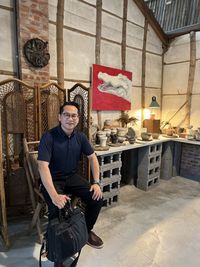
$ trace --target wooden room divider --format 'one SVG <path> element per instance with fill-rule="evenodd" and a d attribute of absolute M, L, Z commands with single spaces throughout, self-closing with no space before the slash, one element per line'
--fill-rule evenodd
<path fill-rule="evenodd" d="M 1 147 L 0 156 L 0 231 L 6 247 L 9 247 L 9 242 L 7 224 L 6 201 L 16 203 L 17 199 L 9 199 L 5 196 L 9 194 L 9 184 L 13 183 L 14 178 L 16 182 L 17 187 L 21 178 L 21 181 L 25 175 L 23 163 L 23 143 L 22 141 L 24 137 L 29 141 L 39 140 L 44 131 L 57 125 L 58 123 L 58 113 L 60 105 L 66 100 L 66 91 L 58 86 L 56 83 L 49 83 L 40 87 L 33 87 L 17 79 L 10 79 L 0 82 L 0 102 L 1 132 L 0 149 Z M 7 193 L 5 195 L 5 188 Z"/>
<path fill-rule="evenodd" d="M 7 210 L 6 205 L 14 203 L 15 205 L 19 197 L 14 196 L 9 199 L 8 196 L 12 196 L 14 194 L 11 194 L 9 185 L 16 181 L 15 188 L 21 194 L 23 190 L 20 186 L 28 183 L 27 182 L 24 165 L 23 137 L 29 142 L 33 142 L 39 140 L 44 131 L 58 125 L 58 115 L 60 106 L 66 101 L 66 90 L 61 88 L 58 84 L 52 82 L 41 86 L 31 86 L 18 79 L 9 79 L 0 82 L 0 153 L 0 233 L 4 241 L 5 247 L 9 247 L 9 243 L 7 221 Z M 90 102 L 89 89 L 78 83 L 68 90 L 68 100 L 78 102 L 81 108 L 80 115 L 80 121 L 78 127 L 83 132 L 89 137 L 90 109 Z M 87 158 L 85 156 L 81 161 L 79 172 L 85 177 L 89 179 L 90 174 L 89 171 Z M 27 187 L 25 191 L 29 193 L 25 197 L 27 198 L 24 205 L 27 204 L 30 199 L 30 191 L 27 184 Z"/>
<path fill-rule="evenodd" d="M 85 133 L 88 138 L 90 138 L 89 133 L 90 125 L 90 101 L 89 88 L 86 87 L 79 83 L 77 83 L 70 89 L 68 89 L 68 98 L 70 101 L 74 101 L 80 104 L 80 117 L 78 126 L 77 126 L 79 130 Z M 79 168 L 79 173 L 85 178 L 89 180 L 90 180 L 90 176 L 88 160 L 86 156 L 82 156 L 81 163 L 80 161 Z"/>

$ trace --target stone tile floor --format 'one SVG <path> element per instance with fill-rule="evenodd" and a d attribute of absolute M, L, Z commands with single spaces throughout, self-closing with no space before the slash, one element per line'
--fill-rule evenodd
<path fill-rule="evenodd" d="M 159 185 L 146 192 L 140 190 L 131 185 L 125 186 L 120 189 L 120 196 L 118 204 L 102 211 L 94 230 L 98 234 L 103 238 L 105 244 L 103 249 L 97 250 L 86 245 L 83 249 L 78 263 L 78 267 L 200 267 L 200 183 L 180 177 L 176 177 L 166 181 L 162 179 Z M 37 237 L 35 232 L 27 236 L 28 222 L 24 221 L 9 226 L 12 245 L 8 252 L 0 252 L 0 267 L 34 267 L 38 266 L 38 258 L 40 246 L 36 241 Z M 43 261 L 43 267 L 53 267 L 52 263 L 48 261 Z"/>

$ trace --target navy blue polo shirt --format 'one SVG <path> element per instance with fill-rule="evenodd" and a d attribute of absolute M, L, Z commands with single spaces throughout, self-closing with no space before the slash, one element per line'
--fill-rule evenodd
<path fill-rule="evenodd" d="M 41 138 L 38 150 L 38 160 L 49 162 L 49 168 L 52 176 L 54 180 L 62 176 L 68 176 L 73 174 L 77 172 L 78 163 L 79 163 L 82 153 L 88 156 L 94 153 L 94 151 L 89 142 L 85 134 L 76 130 L 72 133 L 70 137 L 67 136 L 60 126 L 58 126 L 52 129 L 51 129 L 43 134 L 42 138 Z"/>

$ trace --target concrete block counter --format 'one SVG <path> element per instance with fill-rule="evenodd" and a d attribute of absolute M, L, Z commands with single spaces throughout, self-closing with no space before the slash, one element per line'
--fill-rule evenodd
<path fill-rule="evenodd" d="M 158 184 L 160 179 L 164 179 L 167 180 L 174 176 L 180 175 L 186 178 L 200 181 L 200 141 L 190 140 L 182 138 L 173 138 L 160 136 L 160 138 L 149 141 L 137 141 L 133 144 L 129 144 L 116 147 L 110 147 L 110 149 L 105 151 L 95 151 L 99 161 L 101 175 L 100 179 L 104 197 L 104 206 L 109 206 L 118 201 L 120 181 L 126 184 L 133 184 L 143 190 L 147 190 Z"/>

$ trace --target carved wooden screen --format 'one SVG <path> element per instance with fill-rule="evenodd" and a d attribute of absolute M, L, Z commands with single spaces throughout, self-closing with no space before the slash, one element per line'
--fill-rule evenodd
<path fill-rule="evenodd" d="M 15 198 L 10 190 L 14 180 L 20 185 L 21 182 L 26 188 L 26 181 L 23 175 L 23 156 L 22 137 L 26 136 L 28 140 L 34 140 L 37 138 L 36 117 L 36 92 L 35 88 L 28 85 L 17 79 L 10 79 L 0 82 L 0 105 L 1 127 L 2 151 L 1 156 L 1 166 L 2 170 L 0 180 L 1 178 L 1 188 L 0 195 L 5 195 L 5 189 L 6 191 L 6 195 L 7 205 L 16 209 L 15 206 L 20 202 L 18 198 Z M 0 217 L 4 218 L 2 229 L 2 235 L 7 246 L 9 244 L 7 230 L 5 205 L 0 197 L 1 203 L 0 204 L 2 213 Z M 25 196 L 29 197 L 28 191 Z M 23 192 L 23 188 L 21 188 L 21 192 Z M 25 206 L 22 207 L 25 211 Z"/>
<path fill-rule="evenodd" d="M 89 111 L 89 89 L 82 85 L 83 84 L 76 83 L 72 88 L 68 90 L 68 100 L 77 102 L 80 106 L 80 114 L 79 123 L 77 127 L 80 131 L 84 132 L 89 139 L 89 120 L 90 116 Z M 81 160 L 79 168 L 79 172 L 83 177 L 88 178 L 89 178 L 88 164 L 88 161 L 86 157 L 84 155 Z"/>
<path fill-rule="evenodd" d="M 26 114 L 25 101 L 22 93 L 18 91 L 12 91 L 14 92 L 10 92 L 4 97 L 3 102 L 4 117 L 5 127 L 5 134 L 6 160 L 6 164 L 7 170 L 8 172 L 13 169 L 12 164 L 20 163 L 19 164 L 19 166 L 23 164 L 23 159 L 21 141 L 22 137 L 25 135 L 26 131 Z"/>
<path fill-rule="evenodd" d="M 39 89 L 39 94 L 38 92 L 39 100 L 39 136 L 41 137 L 42 133 L 48 129 L 55 127 L 58 123 L 58 119 L 59 109 L 66 99 L 66 91 L 54 83 L 50 83 L 40 88 Z"/>
<path fill-rule="evenodd" d="M 27 140 L 31 141 L 37 139 L 36 117 L 36 92 L 35 88 L 28 85 L 19 80 L 15 79 L 9 79 L 11 80 L 6 80 L 0 83 L 0 101 L 2 124 L 2 135 L 3 153 L 7 162 L 12 161 L 21 153 L 22 147 L 21 138 L 23 137 L 20 135 L 26 135 Z"/>
<path fill-rule="evenodd" d="M 2 169 L 0 173 L 0 200 L 0 232 L 4 238 L 6 244 L 8 244 L 8 240 L 6 218 L 5 202 L 3 197 L 6 190 L 7 202 L 7 206 L 11 207 L 13 202 L 16 204 L 20 198 L 16 198 L 12 197 L 9 203 L 8 195 L 12 196 L 17 190 L 8 184 L 14 180 L 20 185 L 20 180 L 22 184 L 20 190 L 20 194 L 24 196 L 22 208 L 26 210 L 25 205 L 28 205 L 29 198 L 29 194 L 23 166 L 23 153 L 22 138 L 26 137 L 27 141 L 34 141 L 39 139 L 44 131 L 57 125 L 58 123 L 58 116 L 60 105 L 66 100 L 66 93 L 64 89 L 61 89 L 56 83 L 50 83 L 39 88 L 37 87 L 32 87 L 17 79 L 10 79 L 0 82 L 0 102 L 1 130 L 2 152 L 0 156 L 0 162 Z M 4 223 L 1 225 L 1 220 Z M 10 189 L 15 191 L 9 191 Z"/>

